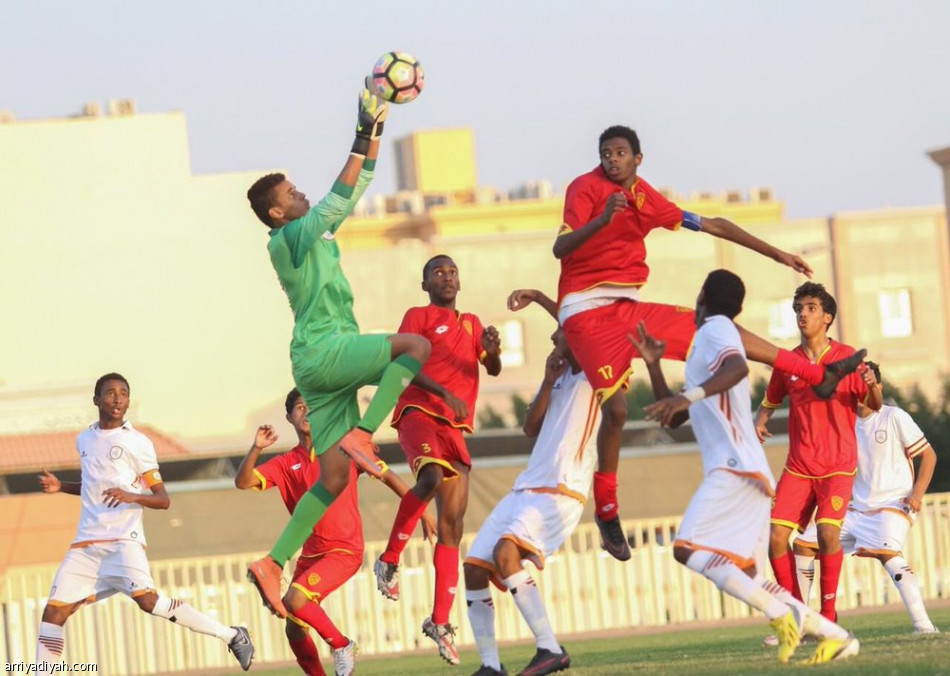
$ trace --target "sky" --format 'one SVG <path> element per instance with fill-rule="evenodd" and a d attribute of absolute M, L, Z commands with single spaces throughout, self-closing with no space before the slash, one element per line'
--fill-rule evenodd
<path fill-rule="evenodd" d="M 382 2 L 171 0 L 161 2 L 13 0 L 0 3 L 0 107 L 22 120 L 62 117 L 79 112 L 85 102 L 132 97 L 140 114 L 182 110 L 187 116 L 193 172 L 200 174 L 287 168 L 298 186 L 315 195 L 329 188 L 350 147 L 359 83 L 381 53 L 395 48 L 415 54 L 427 69 L 426 91 L 413 103 L 393 107 L 385 134 L 390 140 L 418 129 L 467 126 L 474 129 L 480 183 L 506 190 L 532 180 L 550 180 L 556 191 L 597 163 L 596 136 L 609 124 L 628 124 L 639 131 L 644 153 L 641 177 L 681 193 L 771 186 L 791 217 L 819 217 L 842 211 L 943 203 L 941 173 L 925 152 L 950 145 L 950 3 L 940 0 L 898 3 L 875 0 L 800 1 L 742 0 L 637 2 L 503 0 Z M 385 146 L 371 194 L 393 192 L 396 177 Z"/>

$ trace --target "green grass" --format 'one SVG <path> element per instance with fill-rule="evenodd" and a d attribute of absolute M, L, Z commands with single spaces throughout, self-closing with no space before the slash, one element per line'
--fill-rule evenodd
<path fill-rule="evenodd" d="M 630 635 L 605 638 L 565 639 L 564 644 L 572 657 L 572 668 L 566 674 L 598 676 L 643 675 L 723 675 L 787 673 L 804 669 L 825 673 L 884 676 L 950 674 L 950 633 L 928 636 L 915 636 L 906 612 L 883 612 L 844 617 L 841 621 L 861 639 L 861 655 L 843 662 L 806 668 L 796 664 L 814 651 L 814 645 L 802 645 L 793 659 L 794 665 L 779 665 L 775 648 L 762 647 L 762 638 L 770 632 L 765 620 L 710 628 L 651 630 L 631 630 Z M 361 676 L 383 676 L 438 674 L 468 676 L 480 666 L 475 650 L 464 650 L 460 667 L 449 667 L 440 660 L 433 646 L 432 653 L 400 656 L 358 658 L 357 671 Z M 502 660 L 513 676 L 529 661 L 534 652 L 534 645 L 503 645 L 501 649 Z M 934 608 L 930 615 L 937 627 L 950 628 L 950 606 Z M 295 667 L 276 669 L 253 668 L 258 676 L 289 676 L 302 673 Z M 323 665 L 332 674 L 332 663 Z"/>

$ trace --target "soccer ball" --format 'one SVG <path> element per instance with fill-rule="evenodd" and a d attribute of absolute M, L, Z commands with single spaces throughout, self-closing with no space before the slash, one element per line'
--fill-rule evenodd
<path fill-rule="evenodd" d="M 425 81 L 425 75 L 421 63 L 414 57 L 404 52 L 393 51 L 386 53 L 378 59 L 373 68 L 371 78 L 373 92 L 388 101 L 397 104 L 407 103 L 415 99 L 422 91 Z"/>

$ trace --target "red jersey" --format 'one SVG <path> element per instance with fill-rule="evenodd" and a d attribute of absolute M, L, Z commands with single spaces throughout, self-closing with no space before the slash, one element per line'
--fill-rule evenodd
<path fill-rule="evenodd" d="M 324 516 L 314 527 L 313 532 L 303 545 L 302 556 L 313 556 L 333 551 L 346 551 L 362 556 L 364 545 L 362 524 L 358 507 L 357 476 L 356 465 L 351 463 L 351 473 L 348 485 L 330 506 Z M 278 488 L 288 512 L 292 513 L 299 500 L 320 477 L 319 461 L 306 449 L 299 445 L 293 449 L 271 459 L 256 468 L 254 472 L 261 483 L 258 489 L 262 491 L 274 487 Z"/>
<path fill-rule="evenodd" d="M 645 236 L 655 228 L 677 229 L 683 221 L 683 211 L 664 197 L 645 181 L 638 178 L 629 192 L 610 180 L 600 166 L 594 170 L 575 179 L 568 187 L 565 198 L 563 222 L 558 235 L 572 232 L 584 226 L 602 213 L 609 195 L 623 191 L 628 201 L 628 207 L 613 217 L 612 221 L 576 250 L 561 259 L 561 271 L 558 290 L 559 305 L 566 295 L 603 285 L 640 286 L 647 282 L 649 271 L 646 261 Z"/>
<path fill-rule="evenodd" d="M 789 472 L 810 478 L 820 478 L 835 474 L 854 474 L 857 468 L 856 405 L 868 395 L 867 385 L 857 372 L 851 373 L 840 382 L 834 396 L 828 400 L 819 398 L 809 385 L 794 376 L 774 369 L 762 405 L 767 408 L 778 408 L 787 394 L 790 399 L 789 422 L 789 452 L 785 467 Z M 817 363 L 838 361 L 855 353 L 852 347 L 832 341 L 818 358 Z M 805 358 L 809 358 L 800 345 L 793 352 Z"/>
<path fill-rule="evenodd" d="M 486 353 L 481 344 L 483 327 L 476 315 L 431 305 L 411 308 L 406 312 L 398 333 L 411 333 L 424 336 L 431 342 L 431 354 L 421 372 L 447 389 L 467 404 L 469 415 L 463 422 L 456 422 L 451 408 L 439 397 L 415 385 L 409 385 L 399 398 L 394 411 L 393 426 L 398 428 L 399 419 L 408 408 L 416 408 L 453 426 L 469 432 L 473 431 L 474 412 L 479 382 L 479 363 L 484 360 Z"/>

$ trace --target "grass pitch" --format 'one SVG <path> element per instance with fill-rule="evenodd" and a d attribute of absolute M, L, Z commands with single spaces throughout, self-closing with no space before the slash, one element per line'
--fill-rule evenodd
<path fill-rule="evenodd" d="M 930 612 L 933 622 L 947 633 L 928 636 L 913 635 L 909 618 L 903 610 L 844 616 L 840 622 L 858 636 L 861 642 L 861 655 L 838 663 L 811 667 L 797 664 L 814 652 L 814 644 L 802 644 L 789 666 L 777 663 L 776 649 L 763 647 L 762 640 L 770 631 L 767 620 L 732 622 L 720 627 L 633 629 L 628 635 L 599 638 L 564 639 L 564 645 L 572 657 L 572 669 L 562 673 L 589 676 L 654 675 L 687 676 L 720 674 L 724 676 L 774 674 L 800 671 L 848 675 L 901 676 L 950 674 L 950 605 L 941 604 Z M 451 667 L 442 662 L 433 646 L 431 652 L 394 656 L 357 658 L 357 672 L 362 676 L 419 676 L 426 674 L 469 676 L 480 664 L 477 653 L 471 649 L 463 651 L 461 666 Z M 525 666 L 534 654 L 534 644 L 501 644 L 502 660 L 512 676 Z M 253 668 L 254 673 L 263 676 L 292 676 L 302 672 L 295 666 L 278 669 Z M 324 667 L 332 675 L 332 664 L 325 660 Z"/>

